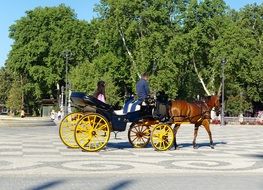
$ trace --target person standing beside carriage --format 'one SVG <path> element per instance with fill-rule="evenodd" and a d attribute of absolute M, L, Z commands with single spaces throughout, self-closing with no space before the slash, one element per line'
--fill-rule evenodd
<path fill-rule="evenodd" d="M 97 84 L 97 88 L 94 94 L 94 98 L 95 97 L 99 100 L 105 103 L 106 101 L 105 86 L 105 82 L 101 80 L 101 82 L 100 80 Z"/>

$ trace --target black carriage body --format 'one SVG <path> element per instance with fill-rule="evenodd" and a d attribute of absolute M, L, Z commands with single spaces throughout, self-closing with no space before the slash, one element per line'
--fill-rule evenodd
<path fill-rule="evenodd" d="M 152 114 L 153 106 L 149 105 L 141 106 L 141 109 L 138 111 L 130 112 L 125 114 L 119 115 L 114 112 L 114 108 L 110 105 L 103 102 L 92 96 L 86 95 L 85 93 L 79 92 L 72 92 L 71 96 L 71 100 L 74 106 L 78 107 L 79 108 L 84 111 L 87 110 L 87 111 L 91 110 L 102 115 L 111 123 L 113 132 L 114 131 L 124 131 L 126 130 L 126 126 L 128 122 L 136 122 L 142 119 L 149 118 L 153 118 Z"/>

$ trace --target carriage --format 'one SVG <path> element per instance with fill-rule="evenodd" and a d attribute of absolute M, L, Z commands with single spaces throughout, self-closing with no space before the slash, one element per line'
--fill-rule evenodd
<path fill-rule="evenodd" d="M 81 148 L 86 151 L 92 152 L 101 150 L 105 147 L 109 140 L 111 132 L 120 132 L 125 131 L 127 126 L 129 126 L 128 133 L 128 139 L 131 145 L 139 148 L 144 147 L 151 141 L 152 146 L 157 150 L 163 151 L 171 148 L 176 143 L 174 133 L 178 128 L 178 126 L 186 120 L 192 119 L 196 117 L 185 117 L 179 121 L 173 117 L 169 116 L 168 111 L 171 107 L 168 102 L 168 97 L 162 93 L 158 93 L 155 98 L 149 97 L 137 107 L 137 109 L 131 112 L 124 112 L 124 110 L 118 110 L 114 109 L 114 106 L 104 103 L 93 97 L 81 92 L 73 92 L 71 95 L 71 100 L 74 106 L 82 111 L 68 114 L 60 123 L 59 134 L 62 141 L 65 145 L 71 148 Z M 201 110 L 200 118 L 203 118 L 205 113 Z M 172 126 L 176 126 L 173 130 Z"/>
<path fill-rule="evenodd" d="M 74 106 L 78 108 L 82 112 L 76 112 L 68 114 L 61 122 L 59 132 L 62 142 L 67 146 L 71 148 L 77 148 L 79 147 L 86 151 L 99 151 L 106 145 L 110 137 L 110 132 L 120 132 L 125 131 L 127 126 L 129 126 L 128 137 L 130 144 L 134 147 L 144 147 L 150 142 L 151 132 L 161 130 L 163 125 L 160 121 L 160 117 L 158 114 L 154 114 L 156 109 L 156 99 L 148 97 L 135 111 L 125 113 L 123 110 L 115 110 L 114 106 L 104 103 L 93 97 L 80 92 L 73 92 L 71 95 L 71 100 Z M 152 143 L 155 148 L 159 150 L 164 150 L 156 138 L 151 138 Z M 171 130 L 169 146 L 165 144 L 165 149 L 172 147 L 172 130 Z M 158 127 L 154 130 L 152 130 L 153 127 Z M 161 136 L 165 136 L 163 133 Z"/>

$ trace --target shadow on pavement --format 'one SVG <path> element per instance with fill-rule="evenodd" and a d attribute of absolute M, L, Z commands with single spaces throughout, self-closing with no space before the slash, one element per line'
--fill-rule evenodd
<path fill-rule="evenodd" d="M 192 147 L 194 145 L 191 143 L 181 143 L 183 144 L 179 144 L 177 145 L 181 148 L 189 147 Z M 210 143 L 197 143 L 197 145 L 199 148 L 202 147 L 209 147 L 210 145 Z M 221 144 L 224 145 L 228 143 L 226 142 L 214 142 L 214 146 Z"/>
<path fill-rule="evenodd" d="M 107 145 L 108 148 L 113 149 L 121 149 L 132 148 L 132 145 L 128 142 L 109 142 Z M 182 148 L 191 147 L 194 145 L 191 143 L 181 143 L 183 144 L 178 144 L 179 148 Z M 197 143 L 198 147 L 198 148 L 205 147 L 210 147 L 210 144 L 208 143 Z M 217 147 L 215 146 L 222 144 L 220 145 L 224 145 L 228 143 L 226 142 L 214 142 L 214 146 Z M 146 147 L 143 148 L 152 148 L 150 141 Z"/>
<path fill-rule="evenodd" d="M 37 124 L 34 126 L 45 126 L 43 127 L 48 126 L 55 126 L 57 125 L 53 122 L 50 122 L 48 123 Z"/>
<path fill-rule="evenodd" d="M 47 182 L 32 188 L 27 189 L 30 190 L 44 190 L 54 188 L 55 190 L 55 186 L 59 186 L 57 185 L 64 183 L 64 180 L 55 180 L 57 181 L 53 181 Z"/>
<path fill-rule="evenodd" d="M 128 186 L 133 182 L 130 180 L 126 180 L 124 181 L 118 182 L 112 186 L 107 188 L 107 190 L 114 190 L 127 189 L 127 185 Z"/>
<path fill-rule="evenodd" d="M 108 148 L 120 149 L 133 148 L 131 144 L 128 142 L 108 142 L 107 145 Z M 151 143 L 147 143 L 149 144 L 145 147 L 143 148 L 152 148 Z"/>
<path fill-rule="evenodd" d="M 263 154 L 248 154 L 246 155 L 240 155 L 243 156 L 252 158 L 263 159 Z"/>

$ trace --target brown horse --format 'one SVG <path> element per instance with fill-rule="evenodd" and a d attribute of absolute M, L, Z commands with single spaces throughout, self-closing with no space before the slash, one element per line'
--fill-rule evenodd
<path fill-rule="evenodd" d="M 178 146 L 177 148 L 176 138 L 176 134 L 182 122 L 189 122 L 196 125 L 195 126 L 194 131 L 193 148 L 197 148 L 196 141 L 197 134 L 198 132 L 199 126 L 203 125 L 205 128 L 209 136 L 210 142 L 210 148 L 214 148 L 211 131 L 210 130 L 210 113 L 213 107 L 214 109 L 215 107 L 216 114 L 219 115 L 220 104 L 218 96 L 213 95 L 208 97 L 203 101 L 201 101 L 190 103 L 186 101 L 182 100 L 174 100 L 171 102 L 170 113 L 169 113 L 172 119 L 175 124 L 174 131 L 175 140 L 174 145 L 177 150 Z"/>

